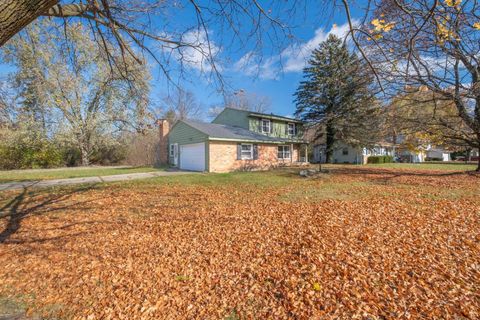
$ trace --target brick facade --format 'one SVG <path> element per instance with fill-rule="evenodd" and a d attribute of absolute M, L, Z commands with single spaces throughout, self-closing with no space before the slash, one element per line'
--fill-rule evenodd
<path fill-rule="evenodd" d="M 265 170 L 282 165 L 289 165 L 293 162 L 299 161 L 299 145 L 293 145 L 292 159 L 287 159 L 283 160 L 277 158 L 278 144 L 258 144 L 258 159 L 254 160 L 237 160 L 237 142 L 231 142 L 209 141 L 209 172 L 224 172 L 246 170 Z"/>
<path fill-rule="evenodd" d="M 160 119 L 156 121 L 158 126 L 159 132 L 159 155 L 158 153 L 159 159 L 159 164 L 162 165 L 167 165 L 169 162 L 169 149 L 168 151 L 169 146 L 168 143 L 169 125 L 168 121 L 164 119 Z"/>

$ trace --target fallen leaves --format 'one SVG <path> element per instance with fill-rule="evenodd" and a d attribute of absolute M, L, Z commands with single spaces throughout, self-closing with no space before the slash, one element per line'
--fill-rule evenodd
<path fill-rule="evenodd" d="M 22 219 L 20 228 L 1 244 L 0 294 L 5 297 L 23 295 L 35 297 L 35 303 L 29 305 L 29 312 L 81 319 L 177 319 L 193 318 L 236 319 L 251 318 L 298 319 L 321 318 L 479 318 L 480 302 L 480 220 L 479 181 L 476 176 L 424 174 L 420 172 L 363 171 L 345 170 L 322 180 L 291 179 L 284 185 L 262 188 L 248 183 L 207 185 L 146 183 L 135 188 L 120 185 L 77 193 L 54 202 L 46 202 L 49 195 L 35 196 L 19 208 L 25 211 L 44 201 L 46 205 Z M 303 190 L 308 198 L 284 196 L 297 190 Z M 328 192 L 329 197 L 315 196 L 315 192 Z"/>

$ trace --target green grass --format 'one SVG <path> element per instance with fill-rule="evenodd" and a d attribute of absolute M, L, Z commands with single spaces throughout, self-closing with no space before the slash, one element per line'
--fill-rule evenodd
<path fill-rule="evenodd" d="M 133 173 L 152 172 L 162 170 L 161 168 L 145 167 L 119 167 L 115 168 L 109 167 L 93 167 L 91 168 L 71 168 L 49 169 L 22 170 L 0 171 L 0 183 L 3 183 L 16 181 L 39 180 L 45 180 L 69 178 L 73 178 L 97 176 L 104 176 L 122 174 Z"/>
<path fill-rule="evenodd" d="M 144 187 L 153 186 L 157 184 L 169 184 L 192 185 L 215 186 L 229 185 L 240 186 L 253 186 L 261 189 L 276 186 L 284 186 L 289 184 L 298 180 L 305 180 L 298 173 L 298 169 L 282 169 L 280 170 L 245 172 L 214 173 L 171 176 L 165 176 L 149 179 L 125 181 L 114 183 L 119 186 L 126 187 Z"/>

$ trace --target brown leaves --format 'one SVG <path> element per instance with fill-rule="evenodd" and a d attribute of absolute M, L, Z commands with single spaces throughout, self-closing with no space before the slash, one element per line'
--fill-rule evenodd
<path fill-rule="evenodd" d="M 58 209 L 53 212 L 44 207 L 41 214 L 24 217 L 19 230 L 1 245 L 0 296 L 35 295 L 35 304 L 30 304 L 30 312 L 83 319 L 240 318 L 446 318 L 479 318 L 480 255 L 478 178 L 462 175 L 450 176 L 394 175 L 389 172 L 367 172 L 346 172 L 333 175 L 327 180 L 290 180 L 284 185 L 261 188 L 247 182 L 233 185 L 227 182 L 215 185 L 146 183 L 132 188 L 119 185 L 72 195 L 65 206 L 58 202 L 48 205 Z M 321 197 L 305 200 L 284 196 L 301 189 L 311 195 L 328 190 L 343 194 L 356 193 L 356 197 Z M 265 179 L 274 174 L 263 174 Z"/>

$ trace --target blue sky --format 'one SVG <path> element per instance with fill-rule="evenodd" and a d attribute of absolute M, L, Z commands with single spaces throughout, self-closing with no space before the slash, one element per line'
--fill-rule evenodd
<path fill-rule="evenodd" d="M 280 49 L 269 46 L 268 41 L 261 53 L 250 51 L 249 46 L 233 48 L 230 41 L 226 41 L 225 35 L 217 28 L 209 26 L 209 33 L 211 44 L 216 52 L 218 66 L 227 85 L 227 90 L 233 91 L 242 89 L 248 94 L 259 96 L 266 96 L 271 102 L 270 112 L 282 115 L 292 115 L 295 110 L 293 95 L 302 77 L 302 69 L 312 50 L 331 33 L 341 36 L 347 31 L 346 18 L 341 8 L 327 8 L 318 1 L 307 1 L 306 7 L 296 13 L 295 24 L 292 30 L 294 37 L 293 41 Z M 203 107 L 205 115 L 209 107 L 222 103 L 223 99 L 218 89 L 200 69 L 208 72 L 209 66 L 205 61 L 201 61 L 193 53 L 190 63 L 184 65 L 185 77 L 178 83 L 183 87 L 193 92 Z M 171 90 L 158 66 L 151 62 L 152 84 L 151 100 L 159 100 Z M 182 25 L 193 18 L 192 11 L 183 11 L 181 22 L 170 25 L 182 29 Z M 0 62 L 0 79 L 13 69 Z M 352 12 L 353 18 L 359 17 L 361 13 L 358 3 L 357 6 L 352 5 Z M 169 24 L 177 17 L 173 15 Z"/>
<path fill-rule="evenodd" d="M 342 8 L 326 8 L 318 5 L 319 1 L 308 1 L 305 12 L 299 13 L 296 22 L 296 26 L 292 29 L 295 39 L 290 45 L 279 50 L 275 48 L 266 48 L 261 56 L 246 49 L 231 50 L 222 46 L 215 37 L 220 32 L 215 29 L 209 31 L 211 43 L 218 52 L 218 65 L 222 70 L 222 76 L 226 79 L 229 90 L 233 91 L 242 89 L 248 94 L 259 96 L 266 96 L 271 102 L 270 112 L 282 115 L 292 115 L 295 111 L 295 105 L 293 101 L 293 95 L 302 78 L 302 70 L 312 50 L 331 33 L 342 36 L 347 32 L 347 21 Z M 201 67 L 208 70 L 208 65 L 204 62 L 197 63 L 193 62 L 191 67 L 187 65 L 188 73 L 188 80 L 181 82 L 181 86 L 193 92 L 205 109 L 205 115 L 209 107 L 221 103 L 223 99 L 216 86 L 212 85 L 207 76 L 203 75 L 198 71 Z M 161 72 L 154 68 L 153 97 L 158 97 L 168 90 L 162 80 Z M 353 19 L 360 17 L 362 13 L 359 2 L 351 7 Z M 260 62 L 255 58 L 262 58 Z"/>

